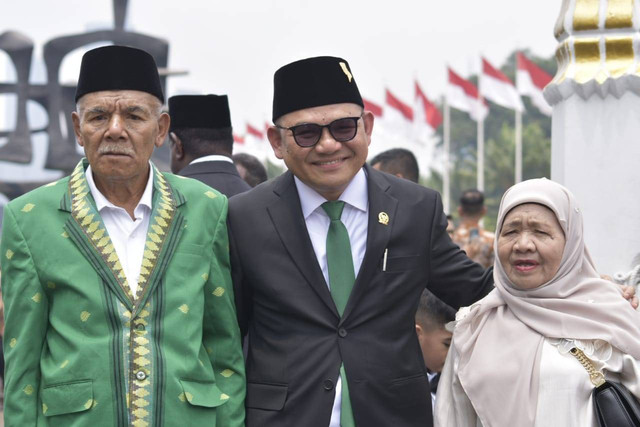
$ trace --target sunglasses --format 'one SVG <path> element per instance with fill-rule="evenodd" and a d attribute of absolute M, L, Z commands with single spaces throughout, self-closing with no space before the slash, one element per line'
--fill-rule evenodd
<path fill-rule="evenodd" d="M 277 129 L 290 130 L 297 145 L 307 148 L 316 145 L 320 139 L 324 128 L 328 128 L 331 135 L 335 140 L 342 143 L 350 141 L 356 136 L 358 127 L 358 121 L 361 117 L 349 117 L 337 119 L 326 125 L 321 125 L 313 123 L 307 123 L 289 127 L 283 127 L 276 124 Z"/>

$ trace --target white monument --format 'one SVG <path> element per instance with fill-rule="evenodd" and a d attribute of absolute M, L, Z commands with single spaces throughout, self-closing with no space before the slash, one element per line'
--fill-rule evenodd
<path fill-rule="evenodd" d="M 559 43 L 556 52 L 558 71 L 554 79 L 545 89 L 545 98 L 553 106 L 551 178 L 569 188 L 576 196 L 582 207 L 585 221 L 586 242 L 597 267 L 602 274 L 614 275 L 619 272 L 628 272 L 634 267 L 640 253 L 640 31 L 640 2 L 636 0 L 564 0 L 554 33 Z"/>

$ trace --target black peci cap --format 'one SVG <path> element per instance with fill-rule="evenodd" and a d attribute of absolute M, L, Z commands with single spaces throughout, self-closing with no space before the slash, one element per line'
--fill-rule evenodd
<path fill-rule="evenodd" d="M 76 103 L 82 96 L 92 92 L 114 90 L 135 90 L 149 93 L 164 103 L 164 97 L 156 63 L 152 56 L 143 50 L 130 47 L 113 45 L 98 48 L 88 51 L 83 55 L 75 98 Z"/>
<path fill-rule="evenodd" d="M 169 98 L 169 113 L 171 117 L 171 130 L 182 128 L 208 128 L 215 129 L 231 127 L 231 121 L 227 95 L 180 95 Z"/>
<path fill-rule="evenodd" d="M 341 58 L 324 56 L 305 59 L 288 64 L 277 70 L 274 76 L 273 121 L 290 112 L 313 107 L 341 103 L 354 103 L 364 107 L 363 101 L 347 61 Z"/>

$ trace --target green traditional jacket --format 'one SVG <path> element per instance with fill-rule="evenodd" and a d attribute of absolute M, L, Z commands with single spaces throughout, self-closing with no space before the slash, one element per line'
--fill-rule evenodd
<path fill-rule="evenodd" d="M 5 426 L 216 426 L 240 426 L 244 424 L 245 377 L 240 334 L 236 318 L 230 274 L 226 221 L 227 198 L 197 181 L 159 172 L 155 167 L 152 210 L 137 294 L 132 295 L 116 252 L 95 205 L 85 178 L 87 163 L 84 159 L 70 176 L 35 190 L 12 201 L 5 208 L 0 255 L 3 293 L 6 311 L 5 348 L 6 365 L 4 407 Z"/>

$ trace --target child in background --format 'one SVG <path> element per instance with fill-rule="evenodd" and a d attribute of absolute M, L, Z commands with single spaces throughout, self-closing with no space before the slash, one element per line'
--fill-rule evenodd
<path fill-rule="evenodd" d="M 445 327 L 446 324 L 454 320 L 456 311 L 452 308 L 440 300 L 427 290 L 424 290 L 421 296 L 415 318 L 415 325 L 418 338 L 426 367 L 427 367 L 431 389 L 432 405 L 434 405 L 438 381 L 442 369 L 451 343 L 452 332 L 448 331 Z"/>

